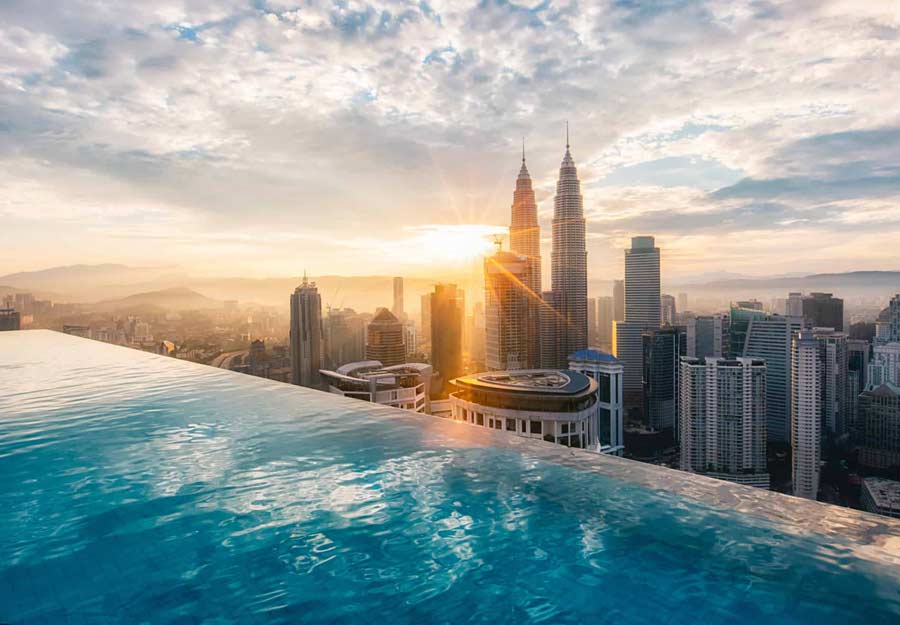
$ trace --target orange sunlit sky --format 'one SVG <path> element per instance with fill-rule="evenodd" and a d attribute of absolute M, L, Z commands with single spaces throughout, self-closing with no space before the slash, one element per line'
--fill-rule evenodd
<path fill-rule="evenodd" d="M 634 234 L 656 234 L 667 277 L 729 272 L 751 275 L 900 268 L 896 248 L 900 233 L 900 3 L 874 0 L 601 2 L 301 2 L 284 0 L 127 2 L 11 0 L 0 4 L 0 201 L 0 274 L 75 263 L 175 265 L 199 274 L 261 276 L 312 274 L 435 276 L 472 268 L 507 224 L 523 136 L 539 204 L 545 257 L 549 258 L 554 183 L 564 150 L 564 121 L 571 124 L 572 150 L 583 185 L 591 277 L 621 275 L 622 250 Z"/>

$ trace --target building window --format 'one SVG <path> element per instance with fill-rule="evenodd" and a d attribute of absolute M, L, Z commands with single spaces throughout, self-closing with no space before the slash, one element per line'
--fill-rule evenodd
<path fill-rule="evenodd" d="M 530 430 L 531 434 L 542 434 L 542 421 L 530 420 Z"/>
<path fill-rule="evenodd" d="M 516 421 L 515 419 L 507 418 L 506 421 L 506 430 L 511 431 L 516 431 Z"/>
<path fill-rule="evenodd" d="M 483 426 L 484 424 L 484 415 L 481 413 L 476 413 L 476 421 L 477 425 L 479 425 Z"/>

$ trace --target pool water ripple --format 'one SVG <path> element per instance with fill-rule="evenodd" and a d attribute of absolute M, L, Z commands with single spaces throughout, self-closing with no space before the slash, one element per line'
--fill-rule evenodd
<path fill-rule="evenodd" d="M 826 507 L 734 488 L 726 492 L 704 481 L 678 486 L 692 477 L 620 462 L 577 454 L 551 459 L 561 451 L 474 434 L 449 423 L 306 390 L 46 332 L 0 333 L 0 451 L 0 622 L 31 623 L 524 623 L 895 624 L 900 621 L 900 559 L 894 550 L 897 524 L 846 511 L 831 517 Z M 820 532 L 781 517 L 803 518 L 820 509 L 830 523 Z M 760 496 L 760 514 L 744 511 Z M 735 498 L 737 506 L 722 505 L 717 497 Z"/>

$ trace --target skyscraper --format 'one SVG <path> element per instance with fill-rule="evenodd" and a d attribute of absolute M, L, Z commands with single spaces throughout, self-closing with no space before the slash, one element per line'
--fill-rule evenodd
<path fill-rule="evenodd" d="M 757 311 L 750 311 L 754 314 L 746 324 L 746 339 L 740 342 L 744 345 L 743 356 L 763 359 L 767 362 L 766 391 L 767 411 L 767 434 L 771 442 L 786 443 L 790 442 L 791 379 L 791 348 L 793 336 L 802 329 L 803 323 L 802 318 L 771 315 Z M 732 321 L 734 318 L 734 309 L 732 309 Z"/>
<path fill-rule="evenodd" d="M 430 312 L 431 320 L 431 338 L 432 352 L 431 363 L 436 374 L 440 375 L 443 382 L 443 390 L 434 389 L 438 395 L 444 396 L 449 388 L 449 381 L 462 375 L 462 348 L 463 314 L 464 307 L 461 302 L 462 293 L 455 284 L 437 284 L 431 296 Z"/>
<path fill-rule="evenodd" d="M 793 492 L 795 496 L 816 500 L 818 492 L 821 456 L 822 402 L 822 346 L 810 330 L 803 330 L 793 337 L 791 373 L 792 386 L 791 399 L 791 432 Z"/>
<path fill-rule="evenodd" d="M 597 341 L 600 348 L 612 352 L 612 326 L 614 318 L 614 298 L 610 296 L 602 296 L 597 298 L 598 318 L 598 336 Z"/>
<path fill-rule="evenodd" d="M 319 371 L 322 367 L 322 338 L 321 299 L 314 282 L 309 282 L 304 275 L 303 282 L 295 290 L 291 297 L 291 323 L 290 328 L 292 383 L 303 386 L 317 388 L 320 381 Z"/>
<path fill-rule="evenodd" d="M 517 254 L 498 250 L 494 255 L 484 258 L 485 303 L 485 365 L 488 370 L 510 370 L 539 368 L 538 354 L 528 352 L 536 337 L 529 334 L 533 300 L 526 285 L 532 266 L 528 258 Z"/>
<path fill-rule="evenodd" d="M 786 303 L 785 316 L 802 317 L 803 315 L 803 297 L 801 292 L 790 292 Z"/>
<path fill-rule="evenodd" d="M 643 388 L 643 421 L 651 430 L 658 431 L 675 428 L 677 414 L 679 358 L 684 355 L 684 335 L 678 328 L 670 326 L 665 328 L 645 331 L 642 336 Z"/>
<path fill-rule="evenodd" d="M 516 184 L 511 207 L 510 238 L 510 252 L 526 259 L 519 277 L 526 298 L 525 315 L 523 319 L 526 348 L 523 359 L 524 366 L 534 368 L 541 366 L 541 309 L 542 269 L 540 250 L 540 232 L 535 197 L 529 172 L 527 168 L 523 141 L 522 161 Z"/>
<path fill-rule="evenodd" d="M 625 251 L 625 322 L 638 323 L 649 329 L 659 328 L 661 324 L 660 263 L 660 250 L 655 245 L 654 236 L 638 236 L 632 238 L 632 248 Z"/>
<path fill-rule="evenodd" d="M 766 364 L 762 359 L 742 358 L 731 360 L 711 357 L 704 359 L 686 357 L 681 359 L 679 377 L 679 395 L 680 465 L 682 470 L 703 473 L 711 477 L 764 488 L 769 487 L 766 459 Z"/>
<path fill-rule="evenodd" d="M 660 295 L 661 309 L 660 315 L 661 317 L 661 325 L 674 325 L 676 320 L 676 302 L 674 296 L 667 294 Z"/>
<path fill-rule="evenodd" d="M 587 259 L 583 200 L 576 168 L 570 152 L 567 129 L 566 151 L 560 167 L 554 204 L 554 215 L 552 223 L 552 263 L 551 270 L 554 307 L 559 317 L 560 332 L 555 341 L 556 348 L 552 359 L 554 368 L 565 369 L 568 355 L 587 347 L 588 324 L 587 319 Z"/>
<path fill-rule="evenodd" d="M 364 316 L 357 314 L 353 309 L 330 309 L 323 322 L 325 351 L 327 367 L 335 369 L 347 363 L 359 361 L 365 357 L 366 333 Z"/>
<path fill-rule="evenodd" d="M 625 284 L 624 280 L 614 280 L 613 285 L 613 302 L 614 307 L 613 316 L 614 321 L 625 321 Z"/>
<path fill-rule="evenodd" d="M 802 304 L 803 316 L 808 324 L 814 327 L 828 327 L 839 331 L 843 330 L 843 300 L 839 298 L 834 298 L 831 293 L 824 293 L 814 292 L 802 298 Z"/>
<path fill-rule="evenodd" d="M 890 301 L 889 306 L 889 342 L 900 342 L 900 294 L 896 294 Z"/>
<path fill-rule="evenodd" d="M 708 357 L 720 358 L 724 356 L 727 340 L 728 318 L 722 314 L 697 316 L 687 320 L 687 355 L 702 360 Z"/>
<path fill-rule="evenodd" d="M 598 341 L 598 328 L 597 305 L 597 298 L 588 298 L 587 303 L 588 331 L 588 341 L 589 345 L 596 345 Z"/>
<path fill-rule="evenodd" d="M 860 423 L 856 435 L 856 441 L 860 447 L 859 462 L 865 466 L 881 469 L 900 466 L 900 387 L 890 383 L 885 383 L 863 391 L 859 398 Z"/>
<path fill-rule="evenodd" d="M 624 367 L 623 386 L 626 410 L 642 406 L 642 401 L 643 351 L 642 334 L 648 330 L 660 329 L 660 250 L 656 248 L 653 236 L 632 237 L 632 248 L 625 251 L 625 277 L 624 286 L 625 306 L 623 322 L 616 322 L 614 331 L 615 355 Z"/>
<path fill-rule="evenodd" d="M 829 434 L 837 436 L 848 432 L 849 428 L 848 381 L 848 365 L 849 361 L 848 342 L 849 336 L 845 333 L 836 331 L 830 328 L 813 328 L 813 336 L 819 341 L 822 351 L 822 377 L 823 425 L 827 430 Z"/>
<path fill-rule="evenodd" d="M 401 321 L 405 319 L 404 306 L 404 285 L 403 278 L 398 276 L 393 278 L 393 306 L 391 310 L 395 317 Z"/>
<path fill-rule="evenodd" d="M 402 364 L 406 362 L 405 328 L 402 322 L 387 308 L 379 308 L 369 325 L 367 330 L 366 359 L 381 362 L 383 366 L 388 367 Z"/>
<path fill-rule="evenodd" d="M 683 313 L 687 312 L 689 309 L 689 305 L 688 294 L 684 292 L 679 292 L 677 298 L 677 306 L 679 311 Z"/>

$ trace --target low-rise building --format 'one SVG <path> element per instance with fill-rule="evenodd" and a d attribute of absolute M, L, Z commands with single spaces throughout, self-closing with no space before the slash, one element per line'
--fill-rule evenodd
<path fill-rule="evenodd" d="M 407 363 L 385 367 L 379 360 L 369 360 L 346 364 L 333 371 L 323 369 L 319 372 L 329 392 L 357 399 L 424 413 L 429 412 L 432 369 L 431 365 L 420 363 Z"/>
<path fill-rule="evenodd" d="M 459 377 L 451 381 L 456 390 L 450 394 L 451 418 L 475 426 L 511 432 L 524 437 L 540 439 L 572 447 L 595 448 L 597 444 L 597 381 L 581 373 L 571 370 L 534 369 L 530 370 L 488 372 Z"/>
<path fill-rule="evenodd" d="M 863 479 L 861 497 L 862 504 L 867 511 L 884 516 L 900 518 L 900 482 L 883 478 L 872 477 Z"/>

